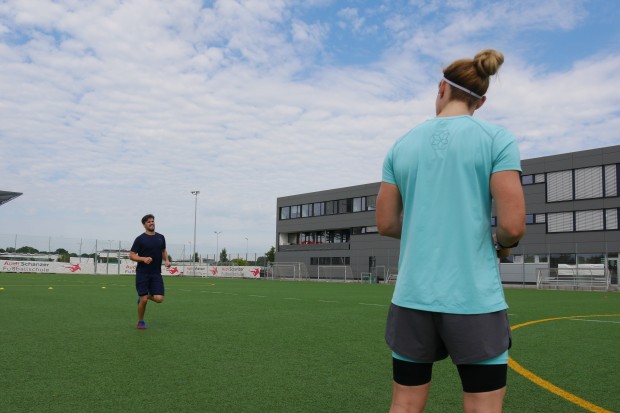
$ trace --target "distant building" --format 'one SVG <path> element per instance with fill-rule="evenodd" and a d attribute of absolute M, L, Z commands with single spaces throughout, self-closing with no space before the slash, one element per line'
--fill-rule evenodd
<path fill-rule="evenodd" d="M 22 195 L 22 193 L 6 191 L 0 191 L 0 205 L 4 204 Z"/>
<path fill-rule="evenodd" d="M 502 281 L 509 283 L 535 283 L 537 269 L 596 264 L 609 270 L 612 275 L 612 283 L 617 283 L 617 266 L 620 249 L 620 233 L 618 222 L 620 203 L 620 145 L 609 147 L 530 159 L 522 161 L 522 182 L 526 199 L 527 232 L 519 246 L 512 251 L 513 255 L 501 265 Z M 348 266 L 353 277 L 359 279 L 362 273 L 372 273 L 380 277 L 396 273 L 399 254 L 399 241 L 378 235 L 375 218 L 375 205 L 380 182 L 277 198 L 277 235 L 276 262 L 292 262 L 305 264 L 310 278 L 320 278 L 320 268 L 331 266 Z M 493 226 L 496 217 L 490 217 Z"/>

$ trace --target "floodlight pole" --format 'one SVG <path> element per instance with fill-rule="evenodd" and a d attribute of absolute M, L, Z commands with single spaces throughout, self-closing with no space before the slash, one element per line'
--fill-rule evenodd
<path fill-rule="evenodd" d="M 195 262 L 196 236 L 196 232 L 197 212 L 197 203 L 198 195 L 201 191 L 191 191 L 191 192 L 195 197 L 195 212 L 194 229 L 194 233 L 193 250 L 192 259 L 193 267 L 192 265 L 193 271 L 193 275 L 195 278 L 195 266 L 196 266 Z"/>
<path fill-rule="evenodd" d="M 246 253 L 245 258 L 246 264 L 247 266 L 248 256 L 248 239 L 249 238 L 245 237 L 246 243 Z"/>
<path fill-rule="evenodd" d="M 220 235 L 221 231 L 214 231 L 214 232 L 216 235 L 216 255 L 217 257 L 216 261 L 216 265 L 220 264 L 219 263 L 219 233 Z"/>

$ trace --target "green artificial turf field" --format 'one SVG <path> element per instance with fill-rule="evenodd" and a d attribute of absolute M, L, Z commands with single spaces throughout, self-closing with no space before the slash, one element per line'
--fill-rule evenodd
<path fill-rule="evenodd" d="M 126 412 L 140 410 L 173 412 L 388 412 L 391 395 L 391 358 L 383 339 L 384 324 L 393 285 L 178 278 L 166 278 L 166 301 L 159 305 L 150 302 L 146 311 L 147 331 L 136 330 L 136 296 L 133 277 L 36 274 L 0 274 L 0 386 L 1 412 Z M 511 357 L 534 375 L 534 380 L 545 380 L 566 393 L 557 395 L 510 369 L 504 412 L 526 413 L 549 412 L 620 411 L 620 394 L 617 390 L 619 359 L 617 345 L 620 341 L 620 293 L 546 291 L 507 289 L 511 325 L 516 326 L 532 321 L 571 316 L 588 317 L 542 321 L 515 329 Z M 450 360 L 436 363 L 427 412 L 461 412 L 461 392 L 457 373 Z M 566 400 L 566 394 L 576 397 L 577 403 Z"/>

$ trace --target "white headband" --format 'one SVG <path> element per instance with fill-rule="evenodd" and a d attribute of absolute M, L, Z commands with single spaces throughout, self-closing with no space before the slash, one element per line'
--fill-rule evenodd
<path fill-rule="evenodd" d="M 444 81 L 452 86 L 457 88 L 477 98 L 477 99 L 481 99 L 483 97 L 471 91 L 466 88 L 455 83 L 443 77 L 443 79 Z"/>

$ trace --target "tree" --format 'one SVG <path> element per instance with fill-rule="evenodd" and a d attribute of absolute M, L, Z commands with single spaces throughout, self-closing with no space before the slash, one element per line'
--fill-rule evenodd
<path fill-rule="evenodd" d="M 224 247 L 220 253 L 219 261 L 222 262 L 228 262 L 228 258 L 226 249 Z"/>
<path fill-rule="evenodd" d="M 269 251 L 265 253 L 266 259 L 267 257 L 268 262 L 275 262 L 275 248 L 276 247 L 272 246 Z"/>
<path fill-rule="evenodd" d="M 248 264 L 248 263 L 245 259 L 241 258 L 236 258 L 231 260 L 232 264 L 236 266 L 247 266 Z"/>
<path fill-rule="evenodd" d="M 29 246 L 24 246 L 19 248 L 14 252 L 21 253 L 27 253 L 31 254 L 35 253 L 39 253 L 39 250 Z"/>
<path fill-rule="evenodd" d="M 265 267 L 268 265 L 268 260 L 266 256 L 260 256 L 262 257 L 258 257 L 256 261 L 256 265 L 260 266 Z"/>
<path fill-rule="evenodd" d="M 59 255 L 68 254 L 68 251 L 66 249 L 62 248 L 59 248 L 54 252 Z"/>

